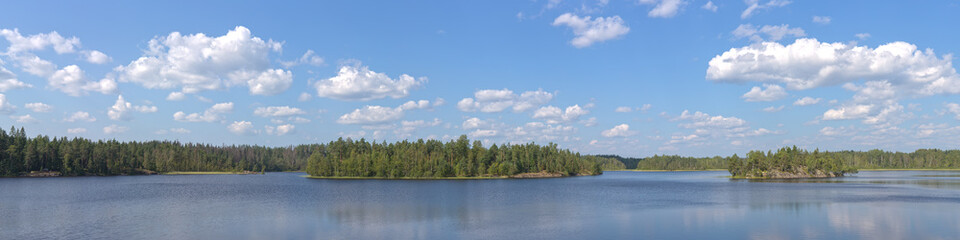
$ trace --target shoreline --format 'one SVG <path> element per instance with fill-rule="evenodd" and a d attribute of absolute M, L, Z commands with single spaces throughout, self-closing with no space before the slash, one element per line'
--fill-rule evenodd
<path fill-rule="evenodd" d="M 659 172 L 687 172 L 708 171 L 727 171 L 727 169 L 711 169 L 693 170 L 689 169 L 675 170 L 647 170 L 629 169 L 626 169 L 622 170 L 603 170 L 606 172 Z"/>
<path fill-rule="evenodd" d="M 260 172 L 244 171 L 237 172 L 215 171 L 174 171 L 170 172 L 159 173 L 161 175 L 260 175 Z"/>

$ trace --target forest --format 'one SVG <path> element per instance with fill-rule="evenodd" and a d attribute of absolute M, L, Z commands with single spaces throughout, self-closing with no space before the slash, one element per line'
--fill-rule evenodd
<path fill-rule="evenodd" d="M 832 154 L 826 154 L 820 153 L 818 149 L 812 152 L 799 149 L 794 145 L 792 148 L 788 147 L 781 148 L 774 153 L 770 152 L 754 151 L 749 152 L 746 159 L 742 159 L 735 155 L 728 158 L 728 170 L 733 177 L 754 178 L 794 178 L 817 177 L 838 177 L 850 173 L 858 173 L 855 167 L 848 165 Z"/>
<path fill-rule="evenodd" d="M 396 143 L 356 141 L 339 139 L 321 147 L 310 156 L 306 170 L 311 176 L 322 177 L 362 177 L 385 178 L 441 178 L 464 177 L 501 177 L 527 173 L 559 174 L 563 176 L 592 175 L 601 174 L 603 166 L 622 168 L 622 164 L 613 159 L 591 156 L 582 156 L 578 153 L 560 149 L 553 143 L 543 146 L 531 143 L 514 145 L 491 145 L 488 149 L 479 141 L 470 142 L 465 135 L 446 143 L 436 140 L 401 141 Z"/>
<path fill-rule="evenodd" d="M 814 150 L 824 157 L 837 160 L 845 165 L 860 169 L 960 169 L 960 150 L 920 149 L 913 152 L 894 152 L 878 150 L 860 151 L 837 151 L 833 152 Z M 694 170 L 717 169 L 727 169 L 728 161 L 733 156 L 727 157 L 716 156 L 712 157 L 686 157 L 671 155 L 656 155 L 652 157 L 640 158 L 632 158 L 613 155 L 596 155 L 600 157 L 614 159 L 620 161 L 629 169 L 650 170 Z M 774 155 L 769 150 L 765 155 Z"/>
<path fill-rule="evenodd" d="M 90 176 L 129 175 L 183 171 L 209 172 L 213 171 L 222 172 L 307 171 L 316 176 L 372 176 L 395 177 L 468 176 L 504 176 L 522 173 L 545 172 L 566 175 L 593 175 L 602 173 L 602 168 L 623 169 L 623 164 L 614 159 L 591 156 L 581 156 L 577 153 L 559 149 L 556 144 L 541 146 L 534 144 L 492 146 L 487 150 L 477 140 L 470 147 L 464 135 L 458 140 L 444 143 L 436 140 L 420 140 L 416 142 L 372 143 L 365 140 L 340 139 L 326 144 L 311 144 L 282 147 L 267 147 L 251 145 L 220 146 L 172 141 L 120 142 L 115 140 L 91 140 L 82 138 L 50 137 L 42 135 L 28 138 L 24 129 L 11 127 L 9 131 L 0 130 L 0 176 L 20 176 L 33 171 L 56 172 L 63 176 Z"/>

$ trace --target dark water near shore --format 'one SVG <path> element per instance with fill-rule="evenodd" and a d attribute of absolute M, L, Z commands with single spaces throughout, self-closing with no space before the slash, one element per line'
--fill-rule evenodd
<path fill-rule="evenodd" d="M 0 179 L 0 239 L 497 239 L 908 239 L 960 239 L 960 172 L 926 171 L 896 171 L 892 172 L 863 172 L 852 177 L 824 180 L 762 181 L 730 180 L 725 172 L 608 172 L 601 176 L 552 179 L 492 180 L 324 180 L 302 178 L 303 173 L 269 173 L 265 175 L 194 175 Z"/>

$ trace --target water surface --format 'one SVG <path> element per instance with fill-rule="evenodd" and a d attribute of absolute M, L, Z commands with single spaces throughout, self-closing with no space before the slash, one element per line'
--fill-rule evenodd
<path fill-rule="evenodd" d="M 731 180 L 726 172 L 608 172 L 601 176 L 550 179 L 492 180 L 324 180 L 303 178 L 301 173 L 269 173 L 265 175 L 186 175 L 0 179 L 0 239 L 495 239 L 742 239 L 960 239 L 960 172 L 915 171 L 863 172 L 852 177 L 820 180 L 787 180 L 765 181 Z"/>

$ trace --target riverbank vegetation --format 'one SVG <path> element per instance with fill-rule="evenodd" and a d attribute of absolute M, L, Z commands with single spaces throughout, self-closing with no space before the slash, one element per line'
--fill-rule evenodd
<path fill-rule="evenodd" d="M 341 139 L 331 142 L 313 153 L 308 160 L 307 173 L 312 176 L 321 177 L 415 178 L 486 177 L 517 176 L 526 176 L 530 173 L 537 173 L 543 176 L 562 176 L 595 175 L 603 173 L 601 167 L 604 163 L 611 164 L 612 160 L 589 156 L 582 156 L 578 153 L 560 149 L 553 143 L 543 146 L 531 143 L 515 145 L 491 145 L 488 149 L 478 141 L 470 142 L 465 135 L 457 140 L 446 142 L 435 140 L 402 141 L 397 143 L 354 141 Z"/>

